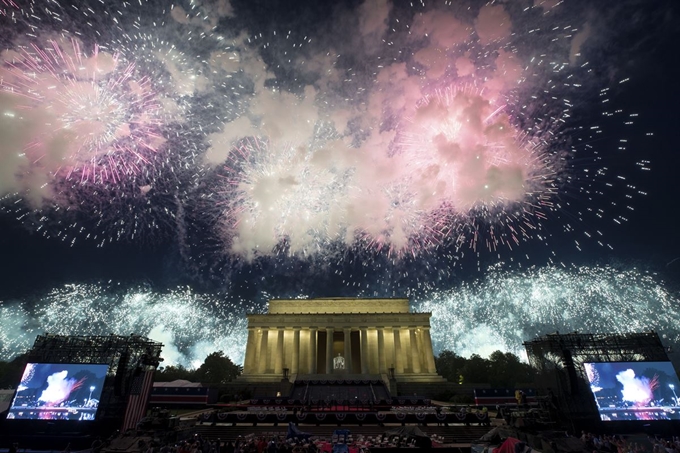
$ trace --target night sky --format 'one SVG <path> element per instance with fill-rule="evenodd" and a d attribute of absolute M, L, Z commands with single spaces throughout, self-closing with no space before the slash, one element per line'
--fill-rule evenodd
<path fill-rule="evenodd" d="M 240 359 L 245 310 L 260 309 L 268 298 L 341 296 L 410 297 L 415 309 L 433 311 L 435 348 L 484 353 L 497 349 L 521 351 L 521 341 L 547 331 L 585 329 L 596 331 L 659 330 L 671 346 L 680 339 L 680 244 L 677 219 L 680 206 L 676 169 L 680 168 L 679 7 L 671 0 L 584 1 L 450 2 L 353 1 L 316 2 L 219 0 L 166 2 L 103 3 L 0 2 L 4 67 L 0 71 L 0 275 L 0 308 L 4 321 L 0 355 L 10 357 L 31 344 L 35 334 L 48 329 L 65 333 L 141 333 L 171 344 L 172 361 L 191 364 L 206 352 L 220 348 Z M 141 293 L 140 311 L 175 309 L 175 320 L 158 321 L 116 307 L 133 305 Z M 598 318 L 582 324 L 578 316 Z M 62 312 L 59 322 L 47 318 Z"/>

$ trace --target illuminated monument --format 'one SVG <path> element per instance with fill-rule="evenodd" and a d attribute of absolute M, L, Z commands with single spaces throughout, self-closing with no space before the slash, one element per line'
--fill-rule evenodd
<path fill-rule="evenodd" d="M 380 375 L 385 380 L 391 378 L 401 382 L 441 382 L 445 380 L 436 372 L 430 332 L 430 313 L 410 313 L 408 299 L 319 298 L 321 299 L 296 300 L 284 299 L 270 300 L 268 314 L 248 314 L 248 337 L 242 379 L 248 381 L 280 381 L 283 377 L 293 381 L 300 376 L 321 378 L 351 379 L 368 375 Z"/>

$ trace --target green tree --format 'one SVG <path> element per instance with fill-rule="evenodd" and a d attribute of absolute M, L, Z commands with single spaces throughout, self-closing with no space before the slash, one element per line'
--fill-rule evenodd
<path fill-rule="evenodd" d="M 489 356 L 489 383 L 494 387 L 507 387 L 512 388 L 522 384 L 532 383 L 534 379 L 534 371 L 531 366 L 523 362 L 515 355 L 509 352 L 504 353 L 500 351 L 496 351 Z"/>
<path fill-rule="evenodd" d="M 196 379 L 202 382 L 211 383 L 223 384 L 231 381 L 241 374 L 242 370 L 242 367 L 233 363 L 228 357 L 224 355 L 223 351 L 216 351 L 207 356 L 204 362 L 196 371 Z"/>
<path fill-rule="evenodd" d="M 463 357 L 461 357 L 449 350 L 442 350 L 439 355 L 435 357 L 435 361 L 437 372 L 448 381 L 461 384 L 462 370 L 468 360 Z"/>
<path fill-rule="evenodd" d="M 160 367 L 154 374 L 154 381 L 159 382 L 169 382 L 180 379 L 182 380 L 193 381 L 195 380 L 195 370 L 189 370 L 185 368 L 181 365 L 173 366 Z"/>
<path fill-rule="evenodd" d="M 485 383 L 489 382 L 489 361 L 474 353 L 466 362 L 465 366 L 461 370 L 465 383 Z"/>

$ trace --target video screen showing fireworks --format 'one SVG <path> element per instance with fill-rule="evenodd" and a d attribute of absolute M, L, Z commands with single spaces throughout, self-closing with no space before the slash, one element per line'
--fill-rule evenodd
<path fill-rule="evenodd" d="M 108 364 L 72 364 L 28 363 L 25 368 L 22 378 L 6 419 L 27 420 L 70 420 L 91 421 L 95 420 L 108 368 Z"/>
<path fill-rule="evenodd" d="M 612 362 L 588 363 L 584 364 L 592 392 L 595 399 L 601 420 L 606 421 L 637 420 L 675 420 L 680 419 L 680 402 L 676 393 L 680 390 L 680 382 L 672 363 L 668 362 Z"/>

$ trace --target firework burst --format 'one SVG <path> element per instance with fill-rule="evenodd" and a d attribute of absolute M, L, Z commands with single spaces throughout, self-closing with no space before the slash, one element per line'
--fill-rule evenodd
<path fill-rule="evenodd" d="M 34 45 L 29 49 L 22 49 L 18 55 L 6 53 L 1 86 L 3 95 L 15 108 L 4 115 L 15 122 L 19 135 L 8 141 L 25 158 L 26 166 L 22 171 L 28 175 L 38 172 L 48 181 L 52 178 L 61 178 L 86 183 L 116 183 L 129 175 L 138 173 L 153 160 L 164 140 L 160 134 L 159 104 L 151 87 L 151 81 L 145 77 L 136 77 L 135 64 L 122 61 L 120 54 L 103 52 L 96 46 L 91 55 L 86 55 L 76 40 L 72 40 L 70 49 L 53 40 L 45 50 Z"/>
<path fill-rule="evenodd" d="M 305 147 L 288 145 L 276 146 L 255 138 L 244 142 L 232 151 L 232 158 L 225 169 L 229 174 L 226 180 L 223 199 L 227 205 L 227 223 L 225 227 L 226 234 L 232 231 L 232 252 L 239 254 L 247 254 L 260 248 L 267 255 L 284 241 L 289 253 L 302 254 L 317 253 L 330 243 L 344 240 L 347 229 L 347 206 L 343 205 L 354 168 L 342 150 L 334 154 L 333 146 L 327 146 L 315 152 L 310 151 Z"/>
<path fill-rule="evenodd" d="M 452 240 L 459 247 L 466 245 L 475 252 L 480 242 L 485 242 L 486 249 L 493 251 L 504 244 L 510 248 L 531 237 L 551 205 L 550 201 L 556 192 L 555 175 L 558 171 L 555 157 L 546 151 L 546 143 L 539 139 L 530 139 L 525 131 L 518 129 L 504 110 L 506 106 L 485 95 L 484 91 L 468 87 L 461 89 L 450 88 L 439 90 L 418 102 L 412 114 L 406 117 L 397 142 L 397 152 L 405 161 L 410 186 L 416 195 L 418 211 L 426 213 L 422 221 L 414 230 L 423 230 L 425 225 L 431 226 L 427 230 L 437 244 Z"/>
<path fill-rule="evenodd" d="M 244 352 L 240 345 L 245 343 L 246 327 L 245 312 L 257 307 L 256 303 L 204 294 L 197 294 L 186 287 L 167 292 L 155 292 L 142 288 L 124 290 L 108 285 L 64 285 L 35 300 L 17 304 L 0 302 L 0 311 L 25 331 L 20 337 L 0 337 L 0 349 L 5 357 L 28 349 L 33 341 L 35 332 L 47 332 L 64 335 L 107 335 L 112 332 L 146 335 L 165 344 L 164 357 L 170 365 L 180 363 L 186 366 L 200 364 L 209 353 L 221 349 L 235 361 L 242 361 Z"/>
<path fill-rule="evenodd" d="M 487 276 L 477 281 L 462 284 L 447 291 L 435 290 L 417 305 L 418 309 L 432 312 L 433 340 L 441 349 L 448 349 L 467 355 L 474 353 L 490 354 L 495 349 L 508 350 L 516 354 L 523 354 L 523 342 L 546 332 L 567 332 L 575 330 L 594 333 L 618 333 L 657 330 L 666 341 L 676 342 L 680 336 L 674 325 L 680 317 L 677 294 L 670 293 L 654 273 L 615 266 L 557 268 L 548 267 L 518 272 L 508 272 L 499 265 L 489 270 Z M 666 313 L 660 319 L 658 313 Z"/>

